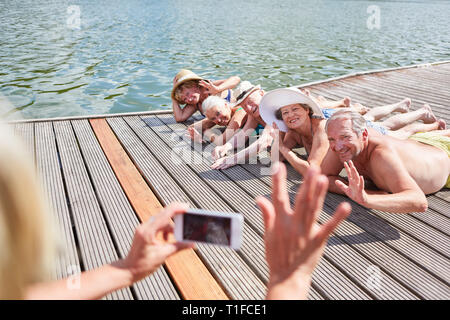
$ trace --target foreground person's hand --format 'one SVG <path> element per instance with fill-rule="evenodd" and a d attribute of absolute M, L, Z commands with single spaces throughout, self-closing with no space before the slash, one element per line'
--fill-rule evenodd
<path fill-rule="evenodd" d="M 121 267 L 130 271 L 135 282 L 140 280 L 157 270 L 168 257 L 181 250 L 192 247 L 193 245 L 179 242 L 171 243 L 167 242 L 170 234 L 173 233 L 173 225 L 171 222 L 171 218 L 178 214 L 183 214 L 188 208 L 188 204 L 174 203 L 166 207 L 159 213 L 140 226 L 136 229 L 132 245 L 128 255 L 121 263 Z M 157 235 L 162 231 L 162 238 Z"/>
<path fill-rule="evenodd" d="M 347 217 L 351 210 L 349 203 L 341 203 L 332 217 L 327 223 L 320 225 L 316 222 L 322 208 L 328 185 L 327 177 L 319 174 L 319 170 L 315 167 L 310 168 L 297 194 L 294 209 L 290 207 L 289 198 L 286 188 L 286 169 L 283 163 L 277 163 L 274 168 L 272 192 L 272 202 L 262 196 L 257 199 L 257 203 L 264 215 L 265 229 L 265 239 L 266 257 L 270 272 L 267 295 L 267 299 L 306 299 L 311 282 L 312 274 L 323 253 L 328 238 L 341 221 Z"/>

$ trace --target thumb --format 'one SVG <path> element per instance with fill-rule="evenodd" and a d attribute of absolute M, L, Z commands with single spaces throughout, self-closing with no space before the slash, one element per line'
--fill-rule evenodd
<path fill-rule="evenodd" d="M 185 249 L 194 248 L 196 244 L 191 243 L 175 242 L 176 243 L 171 243 L 161 244 L 159 249 L 161 254 L 165 257 L 165 259 L 171 256 L 176 253 Z"/>
<path fill-rule="evenodd" d="M 259 196 L 259 197 L 255 199 L 258 206 L 262 212 L 263 213 L 263 217 L 265 229 L 266 233 L 270 233 L 273 230 L 275 222 L 275 217 L 276 215 L 275 210 L 272 203 L 266 198 L 262 196 Z"/>

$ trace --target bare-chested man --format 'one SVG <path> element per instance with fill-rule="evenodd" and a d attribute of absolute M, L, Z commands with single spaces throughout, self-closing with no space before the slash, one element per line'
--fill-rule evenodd
<path fill-rule="evenodd" d="M 426 211 L 428 204 L 425 195 L 438 191 L 450 183 L 450 130 L 444 130 L 428 133 L 418 133 L 405 140 L 400 140 L 390 136 L 382 135 L 372 129 L 367 129 L 366 122 L 362 116 L 355 112 L 342 110 L 334 114 L 327 122 L 326 129 L 330 147 L 322 163 L 321 169 L 323 174 L 327 175 L 330 181 L 329 190 L 336 193 L 345 194 L 356 202 L 368 208 L 397 213 L 420 212 Z M 364 189 L 364 177 L 370 179 L 382 191 L 372 191 Z M 348 176 L 348 182 L 338 175 L 344 166 Z"/>

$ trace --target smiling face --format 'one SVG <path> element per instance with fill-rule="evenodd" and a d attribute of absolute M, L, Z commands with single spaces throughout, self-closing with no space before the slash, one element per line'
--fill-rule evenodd
<path fill-rule="evenodd" d="M 193 86 L 187 87 L 182 85 L 180 90 L 179 97 L 179 102 L 183 103 L 184 104 L 197 104 L 200 100 L 200 93 L 201 95 L 200 88 L 197 86 Z"/>
<path fill-rule="evenodd" d="M 359 137 L 353 129 L 352 120 L 343 118 L 345 119 L 337 119 L 332 121 L 328 124 L 327 131 L 328 138 L 331 150 L 336 153 L 342 163 L 349 161 L 353 159 L 359 155 L 364 149 L 365 143 L 367 140 L 368 134 L 366 128 Z"/>
<path fill-rule="evenodd" d="M 229 122 L 231 118 L 231 109 L 229 105 L 227 104 L 222 105 L 224 106 L 217 105 L 210 108 L 206 111 L 205 116 L 216 124 L 222 126 L 226 126 Z"/>
<path fill-rule="evenodd" d="M 309 111 L 304 108 L 299 104 L 293 104 L 284 106 L 280 109 L 281 117 L 280 121 L 282 119 L 289 129 L 295 129 L 301 127 L 310 121 Z"/>
<path fill-rule="evenodd" d="M 257 118 L 260 116 L 259 111 L 259 105 L 264 94 L 262 90 L 256 90 L 247 97 L 240 105 L 243 108 L 245 112 L 255 118 Z"/>

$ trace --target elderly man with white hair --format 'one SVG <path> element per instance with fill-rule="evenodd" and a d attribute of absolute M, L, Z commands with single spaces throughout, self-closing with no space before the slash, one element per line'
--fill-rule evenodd
<path fill-rule="evenodd" d="M 330 148 L 321 165 L 322 173 L 329 178 L 329 191 L 346 195 L 356 202 L 368 208 L 397 213 L 422 212 L 426 210 L 428 203 L 425 195 L 439 191 L 442 187 L 450 187 L 450 130 L 441 130 L 416 133 L 404 141 L 388 135 L 383 135 L 368 127 L 365 119 L 360 115 L 354 112 L 343 110 L 334 114 L 328 119 L 325 129 L 328 137 Z M 380 190 L 366 190 L 364 178 L 370 179 Z M 338 175 L 343 168 L 347 170 L 348 182 Z"/>
<path fill-rule="evenodd" d="M 222 145 L 228 141 L 245 123 L 247 119 L 247 115 L 243 109 L 239 106 L 230 104 L 228 101 L 217 96 L 209 96 L 202 104 L 202 108 L 206 117 L 206 118 L 190 126 L 187 130 L 188 131 L 186 135 L 196 142 L 203 142 L 204 138 L 212 142 L 217 145 Z M 225 126 L 226 128 L 222 134 L 210 129 L 213 125 Z"/>

